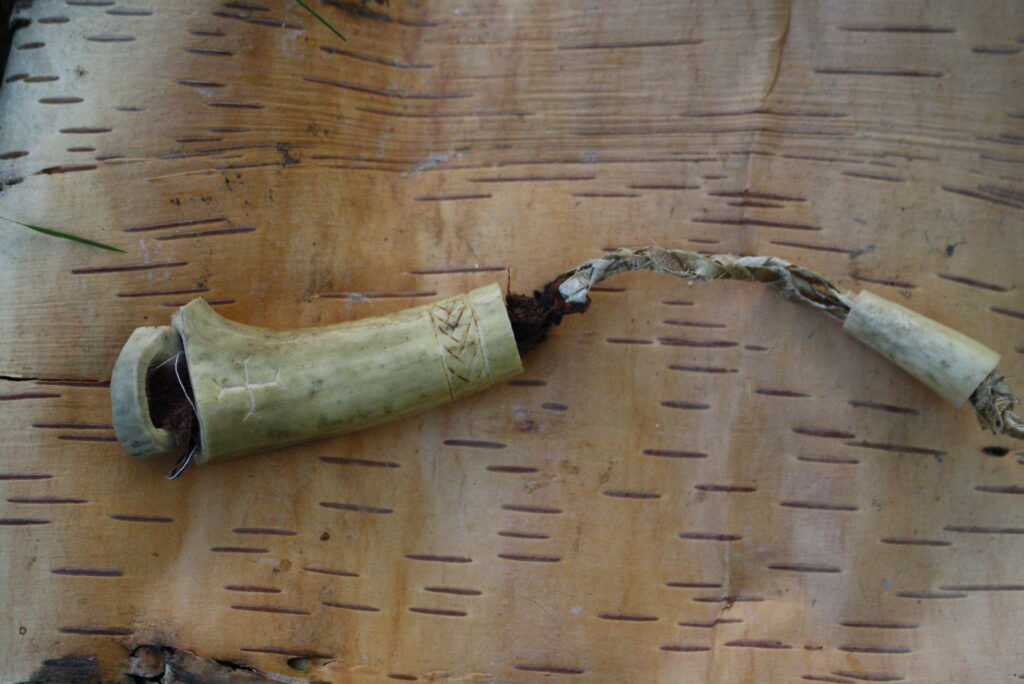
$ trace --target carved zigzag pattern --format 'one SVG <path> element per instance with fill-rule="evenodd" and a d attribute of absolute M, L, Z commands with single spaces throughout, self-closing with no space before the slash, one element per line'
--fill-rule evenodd
<path fill-rule="evenodd" d="M 434 328 L 452 397 L 456 398 L 475 390 L 487 372 L 483 351 L 480 344 L 479 329 L 475 314 L 467 298 L 457 298 L 434 306 L 428 311 Z"/>

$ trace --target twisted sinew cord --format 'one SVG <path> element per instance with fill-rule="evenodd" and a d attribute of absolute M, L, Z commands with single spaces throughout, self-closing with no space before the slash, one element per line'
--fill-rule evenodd
<path fill-rule="evenodd" d="M 969 398 L 976 411 L 981 425 L 995 433 L 1002 434 L 1024 440 L 1024 420 L 1013 411 L 1020 398 L 1016 396 L 1005 382 L 1005 376 L 994 369 Z"/>
<path fill-rule="evenodd" d="M 563 274 L 556 282 L 561 281 L 558 290 L 564 300 L 571 303 L 585 303 L 592 286 L 621 272 L 644 270 L 668 274 L 693 281 L 708 282 L 721 279 L 761 282 L 772 287 L 785 299 L 820 310 L 838 321 L 844 321 L 852 309 L 854 296 L 823 276 L 775 257 L 765 256 L 737 256 L 725 254 L 707 256 L 688 251 L 667 249 L 656 245 L 636 248 L 624 248 L 587 262 Z M 1019 400 L 1005 382 L 1005 376 L 993 369 L 971 395 L 970 400 L 984 429 L 1024 440 L 1024 419 L 1012 412 Z"/>

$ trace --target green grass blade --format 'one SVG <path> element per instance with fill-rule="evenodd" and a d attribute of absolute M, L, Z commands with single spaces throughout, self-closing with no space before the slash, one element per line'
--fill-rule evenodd
<path fill-rule="evenodd" d="M 105 244 L 67 233 L 10 219 L 0 216 L 0 220 L 7 221 L 44 234 L 77 242 L 106 250 L 124 253 L 124 250 Z"/>
<path fill-rule="evenodd" d="M 343 40 L 347 42 L 346 38 L 326 20 L 309 6 L 304 0 L 296 0 L 300 5 L 308 11 L 318 20 L 331 30 L 336 35 Z"/>

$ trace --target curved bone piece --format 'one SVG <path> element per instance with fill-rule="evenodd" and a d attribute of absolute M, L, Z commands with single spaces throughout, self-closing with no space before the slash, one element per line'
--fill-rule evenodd
<path fill-rule="evenodd" d="M 166 326 L 137 328 L 131 335 L 120 353 L 111 375 L 111 396 L 113 423 L 118 440 L 131 455 L 141 458 L 147 458 L 173 452 L 176 448 L 174 435 L 168 430 L 154 426 L 150 416 L 146 389 L 147 375 L 150 368 L 167 361 L 182 351 L 181 341 L 176 329 Z"/>
<path fill-rule="evenodd" d="M 453 401 L 501 382 L 523 371 L 501 289 L 495 284 L 431 304 L 380 317 L 367 318 L 330 326 L 287 330 L 273 330 L 241 324 L 221 317 L 203 299 L 196 299 L 176 311 L 172 322 L 184 347 L 199 425 L 199 444 L 193 460 L 198 463 L 228 459 L 364 428 Z M 132 396 L 144 408 L 132 407 L 134 413 L 144 413 L 145 390 Z"/>

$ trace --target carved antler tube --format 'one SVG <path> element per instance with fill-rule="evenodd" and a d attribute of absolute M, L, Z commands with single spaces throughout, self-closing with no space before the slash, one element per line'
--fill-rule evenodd
<path fill-rule="evenodd" d="M 150 367 L 175 360 L 176 351 L 183 347 L 198 426 L 197 447 L 192 460 L 198 463 L 228 459 L 373 426 L 415 412 L 445 404 L 501 382 L 523 371 L 501 289 L 495 284 L 441 301 L 388 315 L 317 328 L 273 330 L 241 324 L 220 316 L 201 298 L 178 309 L 169 328 L 139 328 L 122 350 L 113 373 L 111 386 L 115 431 L 128 452 L 143 458 L 173 451 L 166 429 L 155 427 L 146 405 L 146 380 Z"/>

